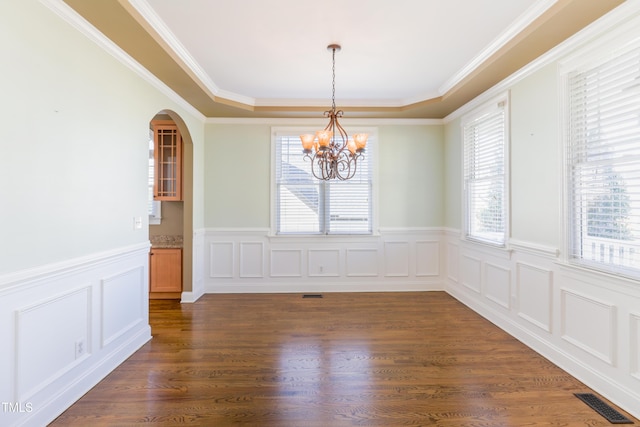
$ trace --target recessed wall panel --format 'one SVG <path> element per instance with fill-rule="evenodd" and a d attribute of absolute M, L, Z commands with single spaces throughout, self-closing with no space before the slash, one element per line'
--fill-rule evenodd
<path fill-rule="evenodd" d="M 459 274 L 458 276 L 459 268 L 459 247 L 460 246 L 448 243 L 447 248 L 447 277 L 454 282 L 458 282 Z"/>
<path fill-rule="evenodd" d="M 378 275 L 378 251 L 375 249 L 347 249 L 346 253 L 347 265 L 347 276 L 355 276 L 370 277 Z"/>
<path fill-rule="evenodd" d="M 466 287 L 478 293 L 481 293 L 481 260 L 467 255 L 463 255 L 460 260 L 460 276 L 462 284 Z"/>
<path fill-rule="evenodd" d="M 630 328 L 631 334 L 630 338 L 631 348 L 631 373 L 636 379 L 640 380 L 640 314 L 630 314 Z"/>
<path fill-rule="evenodd" d="M 614 351 L 616 338 L 615 319 L 616 311 L 615 306 L 563 288 L 561 295 L 562 300 L 561 309 L 562 338 L 598 358 L 610 364 L 615 365 L 615 355 Z"/>
<path fill-rule="evenodd" d="M 17 401 L 26 402 L 34 394 L 71 369 L 91 351 L 91 288 L 87 286 L 64 294 L 50 298 L 30 306 L 16 310 L 15 376 L 16 394 Z M 75 353 L 78 341 L 82 343 L 84 350 L 80 356 Z"/>
<path fill-rule="evenodd" d="M 210 277 L 215 278 L 229 278 L 233 277 L 234 265 L 234 246 L 233 242 L 215 242 L 210 244 Z"/>
<path fill-rule="evenodd" d="M 271 277 L 302 277 L 302 250 L 275 249 L 271 251 Z"/>
<path fill-rule="evenodd" d="M 406 242 L 385 242 L 384 247 L 385 271 L 385 276 L 390 277 L 405 277 L 409 276 L 409 244 Z"/>
<path fill-rule="evenodd" d="M 339 264 L 339 257 L 340 251 L 337 249 L 313 249 L 308 251 L 308 275 L 311 276 L 334 277 L 339 276 L 340 267 Z"/>
<path fill-rule="evenodd" d="M 245 277 L 258 278 L 263 277 L 264 273 L 263 256 L 263 242 L 242 242 L 240 245 L 240 277 Z"/>
<path fill-rule="evenodd" d="M 140 267 L 101 280 L 102 296 L 102 304 L 101 317 L 102 331 L 101 346 L 106 346 L 113 341 L 143 321 L 143 305 L 148 297 L 144 292 L 145 288 L 143 281 L 143 269 Z"/>
<path fill-rule="evenodd" d="M 552 277 L 552 271 L 523 263 L 516 263 L 518 316 L 549 333 L 552 331 L 552 290 L 553 286 Z"/>
<path fill-rule="evenodd" d="M 440 244 L 436 241 L 418 241 L 416 244 L 416 276 L 438 276 L 440 273 Z"/>
<path fill-rule="evenodd" d="M 489 263 L 485 263 L 485 294 L 486 298 L 507 309 L 510 309 L 511 291 L 511 270 L 500 266 Z"/>

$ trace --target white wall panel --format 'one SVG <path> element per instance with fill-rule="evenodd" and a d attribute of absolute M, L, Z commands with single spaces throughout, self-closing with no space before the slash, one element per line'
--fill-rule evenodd
<path fill-rule="evenodd" d="M 205 292 L 279 292 L 390 291 L 433 290 L 442 288 L 441 271 L 443 267 L 441 250 L 442 232 L 438 229 L 384 229 L 377 235 L 337 236 L 291 236 L 271 235 L 269 229 L 216 229 L 203 230 L 206 248 L 204 260 L 209 262 L 204 267 L 209 273 L 205 279 Z M 297 277 L 304 280 L 291 280 Z"/>
<path fill-rule="evenodd" d="M 377 249 L 347 249 L 346 253 L 347 271 L 347 276 L 352 277 L 373 277 L 378 276 L 378 253 Z"/>
<path fill-rule="evenodd" d="M 485 297 L 504 308 L 508 309 L 510 308 L 511 292 L 511 269 L 506 268 L 486 262 L 485 267 Z"/>
<path fill-rule="evenodd" d="M 630 329 L 631 333 L 629 341 L 631 345 L 631 351 L 630 355 L 631 363 L 630 362 L 631 370 L 631 375 L 640 381 L 640 314 L 630 314 Z"/>
<path fill-rule="evenodd" d="M 264 246 L 262 242 L 240 242 L 240 277 L 251 278 L 259 278 L 264 276 Z"/>
<path fill-rule="evenodd" d="M 210 250 L 209 265 L 210 277 L 219 278 L 229 278 L 233 277 L 234 267 L 234 242 L 215 242 L 210 244 Z"/>
<path fill-rule="evenodd" d="M 144 280 L 144 271 L 142 267 L 138 267 L 101 280 L 102 303 L 101 316 L 101 347 L 106 346 L 138 325 L 146 321 L 144 308 L 148 298 L 147 289 Z"/>
<path fill-rule="evenodd" d="M 447 278 L 452 281 L 458 283 L 458 275 L 460 270 L 459 265 L 459 257 L 460 259 L 459 251 L 459 247 L 457 244 L 447 243 Z"/>
<path fill-rule="evenodd" d="M 338 277 L 340 273 L 340 263 L 339 259 L 340 255 L 340 250 L 336 249 L 310 249 L 308 252 L 308 276 L 325 277 Z"/>
<path fill-rule="evenodd" d="M 409 276 L 409 244 L 405 241 L 398 242 L 398 241 L 384 242 L 385 277 L 405 277 Z"/>
<path fill-rule="evenodd" d="M 481 293 L 481 270 L 482 264 L 481 259 L 464 254 L 460 260 L 460 273 L 461 283 L 466 287 L 478 293 Z"/>
<path fill-rule="evenodd" d="M 418 241 L 415 243 L 416 251 L 416 276 L 440 276 L 440 241 Z"/>
<path fill-rule="evenodd" d="M 535 325 L 547 332 L 552 332 L 552 306 L 553 308 L 552 293 L 553 286 L 552 277 L 552 272 L 546 269 L 524 263 L 516 262 L 518 315 L 522 318 Z"/>
<path fill-rule="evenodd" d="M 302 250 L 296 249 L 271 249 L 271 277 L 302 277 Z"/>
<path fill-rule="evenodd" d="M 46 265 L 11 276 L 0 276 L 0 320 L 5 327 L 0 329 L 0 362 L 0 401 L 30 403 L 33 410 L 28 413 L 0 413 L 1 425 L 46 425 L 70 404 L 79 398 L 151 338 L 148 322 L 148 277 L 149 243 L 145 242 L 51 265 Z"/>
<path fill-rule="evenodd" d="M 26 402 L 36 393 L 67 372 L 90 353 L 91 308 L 91 289 L 88 285 L 75 290 L 43 300 L 35 304 L 16 310 L 15 381 L 17 401 Z M 81 340 L 85 351 L 76 358 L 76 344 Z"/>
<path fill-rule="evenodd" d="M 562 288 L 561 295 L 562 304 L 561 309 L 562 338 L 589 353 L 610 364 L 615 365 L 616 319 L 616 308 L 611 304 L 602 302 L 581 294 Z"/>

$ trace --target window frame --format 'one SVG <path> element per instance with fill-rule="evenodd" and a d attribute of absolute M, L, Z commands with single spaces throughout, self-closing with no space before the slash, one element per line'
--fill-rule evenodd
<path fill-rule="evenodd" d="M 371 170 L 371 204 L 369 221 L 370 225 L 370 231 L 365 233 L 337 232 L 328 233 L 320 231 L 316 233 L 310 232 L 278 232 L 278 192 L 276 178 L 276 157 L 278 138 L 284 135 L 299 138 L 299 134 L 308 133 L 310 129 L 321 128 L 327 123 L 318 123 L 305 126 L 271 127 L 271 156 L 270 185 L 271 189 L 270 198 L 270 236 L 287 238 L 296 237 L 348 238 L 378 236 L 378 146 L 378 127 L 368 127 L 343 125 L 349 135 L 356 133 L 365 133 L 369 135 L 367 146 L 364 155 L 368 156 L 369 166 Z M 302 144 L 299 150 L 302 156 Z M 309 162 L 304 162 L 310 166 Z"/>
<path fill-rule="evenodd" d="M 589 239 L 589 209 L 580 209 L 581 220 L 576 221 L 578 213 L 574 201 L 578 190 L 574 185 L 573 172 L 575 163 L 571 160 L 574 153 L 574 147 L 572 131 L 572 113 L 570 95 L 570 79 L 573 74 L 592 72 L 608 63 L 615 61 L 623 55 L 635 51 L 640 51 L 640 41 L 637 37 L 638 31 L 624 31 L 621 27 L 600 38 L 598 43 L 589 44 L 561 62 L 559 69 L 560 91 L 562 114 L 561 114 L 563 172 L 563 182 L 562 205 L 564 210 L 563 219 L 563 247 L 565 251 L 563 262 L 572 266 L 638 280 L 640 276 L 640 266 L 636 267 L 622 265 L 618 256 L 617 263 L 612 261 L 616 256 L 616 250 L 611 251 L 614 243 L 625 241 L 620 239 L 608 239 L 601 236 L 591 236 L 591 240 L 611 240 L 605 252 L 597 259 L 585 249 L 585 240 Z M 616 161 L 607 161 L 605 165 L 613 171 L 616 166 L 620 167 L 622 162 L 617 159 Z M 640 211 L 629 220 L 636 225 L 640 224 Z M 638 76 L 640 76 L 640 54 L 638 54 Z M 632 33 L 636 34 L 635 40 L 631 37 Z M 584 143 L 579 149 L 587 148 Z M 640 239 L 631 239 L 636 242 Z M 584 164 L 596 164 L 590 162 Z"/>
<path fill-rule="evenodd" d="M 483 103 L 462 117 L 460 125 L 461 134 L 462 192 L 462 222 L 462 238 L 470 242 L 479 243 L 498 248 L 507 248 L 510 231 L 510 148 L 511 141 L 510 132 L 510 95 L 508 91 L 498 95 Z M 471 213 L 470 200 L 470 190 L 467 181 L 467 164 L 468 160 L 467 149 L 469 142 L 466 137 L 466 129 L 482 117 L 502 108 L 504 118 L 503 127 L 503 153 L 502 194 L 503 228 L 501 241 L 494 240 L 472 232 L 471 221 L 472 216 L 478 213 Z"/>

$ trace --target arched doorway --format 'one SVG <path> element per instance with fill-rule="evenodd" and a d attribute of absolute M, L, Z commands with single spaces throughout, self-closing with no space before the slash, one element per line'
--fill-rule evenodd
<path fill-rule="evenodd" d="M 170 110 L 162 110 L 155 115 L 150 122 L 150 129 L 153 122 L 169 122 L 175 124 L 181 137 L 181 195 L 178 200 L 164 201 L 160 202 L 162 206 L 160 211 L 162 219 L 157 223 L 150 221 L 149 230 L 149 237 L 152 244 L 152 254 L 154 248 L 181 248 L 181 266 L 182 286 L 181 293 L 168 292 L 154 292 L 155 297 L 164 298 L 179 298 L 182 292 L 192 292 L 193 274 L 193 164 L 193 142 L 189 131 L 185 123 L 178 114 Z"/>

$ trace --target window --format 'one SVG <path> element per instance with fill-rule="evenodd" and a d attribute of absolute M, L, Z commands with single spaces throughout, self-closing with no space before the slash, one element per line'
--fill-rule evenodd
<path fill-rule="evenodd" d="M 149 150 L 148 193 L 148 208 L 149 224 L 153 225 L 157 225 L 161 223 L 161 202 L 154 200 L 155 165 L 154 162 L 154 138 L 153 131 L 150 129 L 149 144 Z"/>
<path fill-rule="evenodd" d="M 606 59 L 571 70 L 566 75 L 567 132 L 566 136 L 568 163 L 569 258 L 571 262 L 611 272 L 640 277 L 640 43 L 636 43 L 635 47 L 627 44 L 622 50 L 608 49 Z"/>
<path fill-rule="evenodd" d="M 504 246 L 506 241 L 507 225 L 507 174 L 506 169 L 507 133 L 507 100 L 506 95 L 488 104 L 483 108 L 463 119 L 464 170 L 465 230 L 466 238 L 498 246 Z"/>
<path fill-rule="evenodd" d="M 373 229 L 373 200 L 372 159 L 374 151 L 375 131 L 367 130 L 370 135 L 364 157 L 358 164 L 358 170 L 354 178 L 346 181 L 335 180 L 323 181 L 314 178 L 310 170 L 310 160 L 304 159 L 299 134 L 302 132 L 292 129 L 274 131 L 273 141 L 274 171 L 273 227 L 276 234 L 371 234 Z"/>

